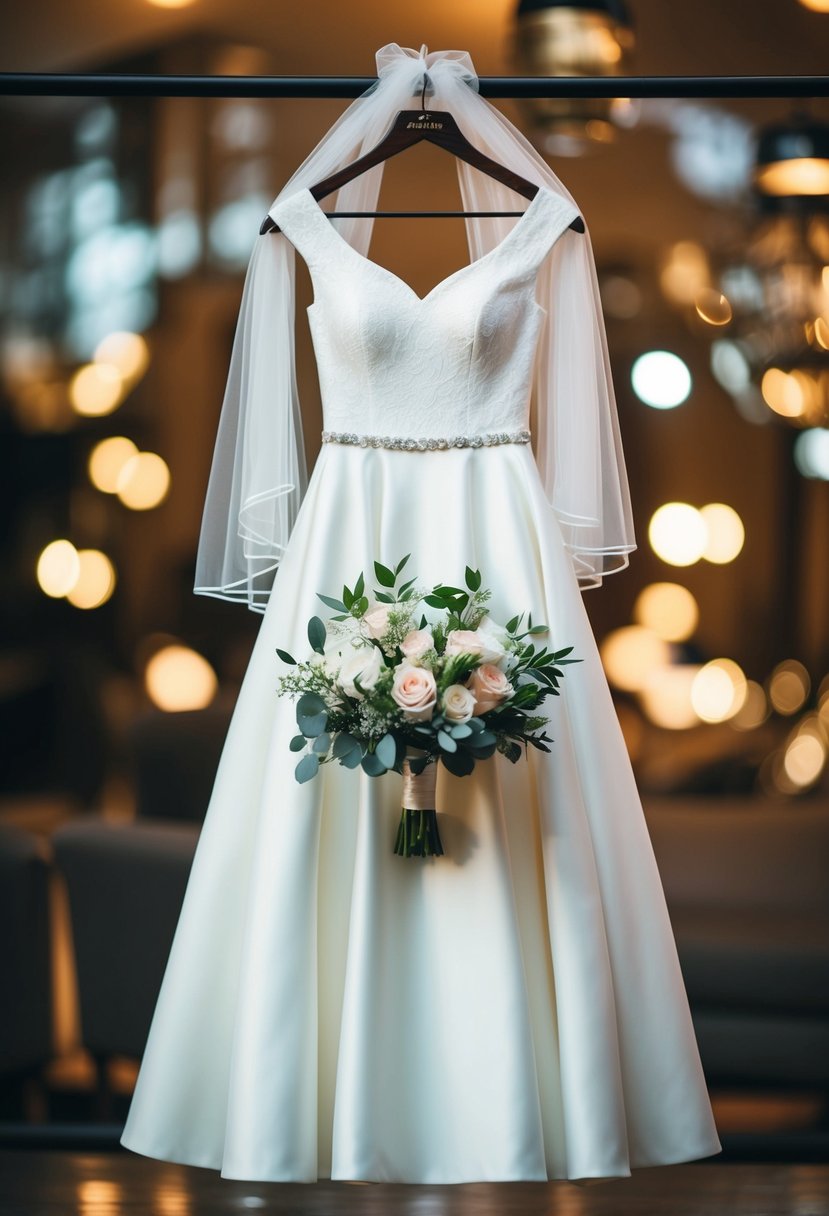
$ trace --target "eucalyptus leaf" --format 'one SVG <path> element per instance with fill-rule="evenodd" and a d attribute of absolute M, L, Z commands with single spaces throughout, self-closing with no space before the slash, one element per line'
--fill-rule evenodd
<path fill-rule="evenodd" d="M 281 659 L 288 664 L 295 665 L 297 661 L 287 652 L 277 647 L 276 652 Z"/>
<path fill-rule="evenodd" d="M 324 622 L 318 616 L 314 616 L 309 620 L 308 627 L 308 635 L 309 641 L 313 650 L 319 653 L 324 653 L 324 648 L 326 637 L 326 630 Z"/>
<path fill-rule="evenodd" d="M 370 776 L 378 776 L 384 774 L 387 770 L 387 766 L 385 766 L 379 758 L 376 753 L 369 752 L 363 756 L 361 762 L 363 770 Z"/>
<path fill-rule="evenodd" d="M 442 751 L 440 755 L 440 759 L 444 766 L 455 775 L 462 776 L 468 775 L 474 770 L 475 760 L 474 756 L 467 751 L 447 752 Z"/>
<path fill-rule="evenodd" d="M 320 762 L 318 756 L 312 753 L 308 753 L 300 761 L 296 767 L 295 772 L 297 781 L 303 783 L 313 778 L 318 773 Z"/>
<path fill-rule="evenodd" d="M 375 754 L 387 770 L 394 766 L 396 760 L 397 748 L 396 740 L 392 734 L 386 733 L 379 741 L 376 747 Z"/>
<path fill-rule="evenodd" d="M 327 707 L 325 702 L 321 696 L 317 693 L 310 691 L 302 694 L 299 698 L 296 705 L 297 715 L 301 714 L 305 716 L 327 712 Z"/>
<path fill-rule="evenodd" d="M 360 745 L 359 741 L 347 732 L 341 732 L 335 737 L 332 753 L 334 757 L 339 759 L 349 754 L 355 750 L 360 751 Z"/>
<path fill-rule="evenodd" d="M 302 733 L 291 738 L 289 746 L 291 751 L 299 751 L 304 749 L 306 745 L 306 738 Z"/>
<path fill-rule="evenodd" d="M 349 769 L 354 769 L 361 765 L 362 753 L 359 744 L 356 748 L 339 757 L 340 763 L 345 767 Z"/>
<path fill-rule="evenodd" d="M 331 737 L 329 733 L 324 732 L 316 737 L 312 746 L 312 751 L 323 755 L 327 753 L 331 742 Z"/>
<path fill-rule="evenodd" d="M 437 731 L 437 739 L 442 749 L 449 752 L 456 752 L 458 747 L 456 740 L 442 729 Z"/>
<path fill-rule="evenodd" d="M 297 721 L 300 729 L 307 738 L 312 738 L 321 735 L 326 728 L 328 717 L 327 712 L 314 715 L 307 715 L 297 714 Z"/>
<path fill-rule="evenodd" d="M 423 772 L 429 763 L 430 757 L 428 756 L 421 757 L 416 757 L 409 760 L 409 767 L 412 774 L 417 775 Z"/>
<path fill-rule="evenodd" d="M 473 734 L 473 728 L 468 725 L 470 724 L 466 723 L 457 723 L 450 728 L 450 732 L 453 738 L 457 739 L 469 737 Z"/>

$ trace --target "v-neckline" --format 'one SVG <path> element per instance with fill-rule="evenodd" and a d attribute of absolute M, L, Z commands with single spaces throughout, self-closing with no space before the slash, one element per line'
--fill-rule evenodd
<path fill-rule="evenodd" d="M 424 296 L 420 296 L 408 282 L 384 266 L 356 250 L 332 225 L 327 214 L 320 206 L 309 187 L 305 187 L 297 192 L 297 196 L 308 202 L 321 219 L 325 221 L 327 229 L 334 239 L 355 257 L 381 273 L 407 292 L 418 305 L 426 305 L 437 294 L 458 278 L 479 267 L 509 244 L 515 235 L 524 225 L 527 218 L 537 210 L 541 196 L 557 197 L 543 185 L 539 185 L 537 192 L 529 201 L 527 206 L 508 233 L 496 245 L 476 259 L 462 266 L 436 284 Z"/>

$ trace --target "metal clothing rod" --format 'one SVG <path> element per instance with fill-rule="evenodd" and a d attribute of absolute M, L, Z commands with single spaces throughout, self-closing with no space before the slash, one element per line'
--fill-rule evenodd
<path fill-rule="evenodd" d="M 377 81 L 375 76 L 195 76 L 165 75 L 1 73 L 0 96 L 124 96 L 262 98 L 355 98 Z M 479 78 L 479 93 L 488 97 L 605 98 L 766 98 L 819 97 L 829 96 L 829 76 L 774 76 L 626 76 L 604 77 L 485 76 Z"/>

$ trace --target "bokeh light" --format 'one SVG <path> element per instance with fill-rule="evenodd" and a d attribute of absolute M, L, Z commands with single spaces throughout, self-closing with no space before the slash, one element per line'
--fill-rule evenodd
<path fill-rule="evenodd" d="M 162 502 L 168 493 L 170 482 L 170 473 L 166 462 L 157 454 L 147 451 L 139 451 L 125 462 L 118 476 L 116 484 L 116 493 L 124 505 L 134 510 L 144 510 L 152 508 Z"/>
<path fill-rule="evenodd" d="M 112 412 L 121 402 L 123 391 L 123 381 L 117 367 L 113 364 L 96 362 L 85 365 L 76 372 L 70 381 L 69 390 L 70 402 L 77 413 L 86 416 L 101 416 Z"/>
<path fill-rule="evenodd" d="M 179 644 L 171 644 L 161 648 L 147 662 L 144 675 L 145 688 L 150 698 L 160 709 L 171 712 L 199 709 L 206 706 L 214 699 L 218 686 L 217 677 L 210 663 L 193 649 Z"/>
<path fill-rule="evenodd" d="M 745 537 L 745 528 L 739 515 L 730 505 L 723 503 L 709 503 L 699 509 L 707 530 L 707 540 L 702 555 L 706 561 L 718 564 L 725 564 L 734 560 L 742 549 Z"/>
<path fill-rule="evenodd" d="M 94 549 L 80 549 L 78 553 L 80 567 L 77 580 L 67 593 L 67 599 L 76 607 L 87 610 L 99 607 L 112 596 L 116 583 L 116 576 L 112 562 L 102 551 Z"/>
<path fill-rule="evenodd" d="M 673 408 L 685 401 L 690 393 L 692 384 L 690 372 L 685 363 L 676 355 L 667 351 L 650 351 L 638 357 L 634 362 L 631 373 L 631 381 L 635 392 L 641 401 L 654 408 L 664 409 Z"/>
<path fill-rule="evenodd" d="M 118 479 L 125 464 L 138 450 L 134 442 L 125 436 L 113 436 L 100 441 L 92 450 L 88 460 L 88 474 L 94 486 L 103 492 L 113 494 L 117 492 Z"/>
<path fill-rule="evenodd" d="M 53 598 L 63 598 L 78 580 L 80 569 L 80 559 L 76 548 L 68 539 L 57 539 L 46 546 L 39 555 L 36 568 L 36 577 L 41 590 L 47 595 Z"/>
<path fill-rule="evenodd" d="M 639 693 L 639 700 L 644 713 L 655 725 L 668 729 L 678 730 L 687 729 L 699 723 L 699 717 L 694 707 L 691 694 L 693 683 L 700 668 L 694 664 L 677 664 L 656 668 L 650 671 Z"/>
<path fill-rule="evenodd" d="M 640 592 L 634 604 L 633 613 L 634 620 L 667 641 L 676 642 L 686 640 L 695 630 L 700 615 L 696 599 L 687 588 L 672 582 L 657 582 L 648 585 Z"/>
<path fill-rule="evenodd" d="M 726 721 L 740 710 L 746 698 L 747 684 L 746 677 L 737 663 L 727 658 L 717 658 L 703 665 L 695 676 L 691 690 L 691 699 L 695 710 L 701 720 L 711 723 Z"/>
<path fill-rule="evenodd" d="M 708 542 L 708 530 L 704 520 L 698 509 L 685 502 L 670 502 L 664 504 L 655 511 L 649 523 L 648 536 L 653 551 L 666 563 L 676 566 L 688 566 L 700 560 Z"/>
<path fill-rule="evenodd" d="M 669 664 L 672 654 L 669 644 L 652 631 L 640 625 L 631 625 L 618 628 L 606 635 L 600 647 L 600 652 L 608 680 L 618 688 L 628 691 L 637 691 L 642 688 L 651 670 Z"/>
<path fill-rule="evenodd" d="M 780 662 L 774 669 L 768 681 L 768 696 L 775 710 L 780 714 L 789 715 L 798 711 L 806 701 L 810 687 L 810 678 L 804 664 L 792 659 Z"/>

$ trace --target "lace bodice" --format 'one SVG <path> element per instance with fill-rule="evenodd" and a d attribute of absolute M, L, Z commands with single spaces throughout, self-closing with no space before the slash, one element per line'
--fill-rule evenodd
<path fill-rule="evenodd" d="M 579 212 L 573 204 L 541 186 L 504 239 L 488 252 L 446 277 L 422 298 L 400 277 L 358 252 L 340 235 L 307 188 L 279 201 L 270 212 L 309 267 L 315 299 L 307 311 L 320 381 L 324 429 L 334 433 L 427 437 L 440 439 L 527 430 L 535 354 L 546 312 L 536 301 L 535 282 L 546 255 Z"/>

